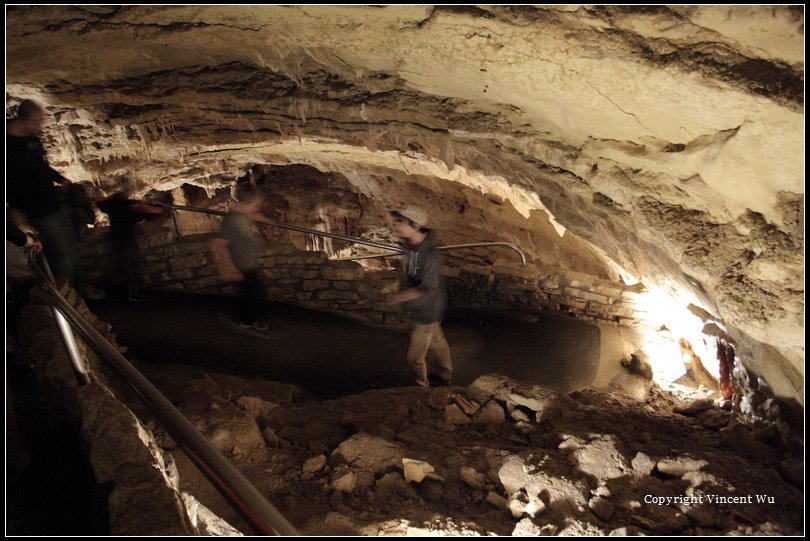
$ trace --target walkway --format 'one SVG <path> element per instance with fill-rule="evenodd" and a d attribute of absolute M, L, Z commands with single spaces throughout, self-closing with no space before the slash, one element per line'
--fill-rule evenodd
<path fill-rule="evenodd" d="M 323 398 L 332 397 L 377 388 L 409 385 L 411 380 L 405 366 L 408 334 L 372 328 L 344 318 L 278 303 L 267 303 L 264 308 L 271 331 L 265 335 L 257 331 L 246 332 L 229 322 L 231 299 L 222 297 L 152 292 L 144 303 L 98 302 L 91 307 L 101 319 L 111 323 L 120 343 L 128 346 L 131 355 L 143 361 L 201 366 L 259 376 L 298 385 Z M 597 327 L 560 316 L 532 316 L 481 311 L 455 310 L 448 313 L 444 326 L 453 357 L 455 369 L 454 385 L 467 385 L 480 375 L 493 372 L 530 382 L 546 383 L 567 391 L 587 384 L 595 373 L 599 352 L 599 331 Z"/>

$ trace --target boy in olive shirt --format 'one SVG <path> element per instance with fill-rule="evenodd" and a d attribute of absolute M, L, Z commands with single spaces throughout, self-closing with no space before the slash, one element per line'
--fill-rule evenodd
<path fill-rule="evenodd" d="M 212 253 L 224 280 L 237 283 L 240 288 L 240 296 L 237 305 L 238 323 L 244 328 L 252 328 L 258 330 L 267 330 L 268 326 L 260 319 L 259 308 L 263 295 L 259 274 L 258 257 L 262 250 L 263 241 L 258 232 L 256 225 L 256 218 L 264 219 L 260 212 L 264 199 L 262 194 L 248 186 L 240 190 L 239 199 L 231 208 L 222 223 L 219 235 L 212 240 Z"/>

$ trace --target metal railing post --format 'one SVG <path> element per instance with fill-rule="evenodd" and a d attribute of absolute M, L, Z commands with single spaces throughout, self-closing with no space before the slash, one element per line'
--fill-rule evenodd
<path fill-rule="evenodd" d="M 176 209 L 173 207 L 169 207 L 175 230 L 175 232 L 177 240 L 181 240 L 181 233 L 177 217 Z"/>

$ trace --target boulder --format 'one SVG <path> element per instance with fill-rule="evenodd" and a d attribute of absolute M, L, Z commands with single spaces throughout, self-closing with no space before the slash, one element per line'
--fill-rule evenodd
<path fill-rule="evenodd" d="M 251 417 L 258 422 L 266 422 L 270 417 L 273 411 L 281 407 L 277 404 L 254 397 L 244 396 L 237 400 L 237 404 L 251 416 Z"/>
<path fill-rule="evenodd" d="M 444 420 L 449 425 L 454 425 L 458 426 L 472 423 L 472 421 L 462 410 L 457 404 L 451 404 L 446 407 L 444 411 Z"/>
<path fill-rule="evenodd" d="M 486 480 L 486 476 L 476 471 L 475 468 L 463 466 L 460 469 L 460 479 L 469 486 L 477 490 L 484 490 L 484 484 Z"/>
<path fill-rule="evenodd" d="M 316 473 L 322 470 L 325 466 L 328 458 L 324 455 L 319 455 L 306 460 L 302 468 L 302 477 L 305 479 L 310 478 Z"/>
<path fill-rule="evenodd" d="M 697 459 L 684 455 L 683 456 L 661 459 L 657 464 L 658 472 L 675 477 L 680 477 L 689 472 L 699 470 L 708 464 L 707 460 Z"/>
<path fill-rule="evenodd" d="M 486 497 L 486 501 L 488 502 L 497 508 L 503 510 L 508 510 L 508 503 L 507 499 L 500 495 L 494 492 L 490 491 Z"/>
<path fill-rule="evenodd" d="M 401 446 L 379 437 L 364 433 L 358 433 L 343 442 L 333 451 L 330 461 L 338 460 L 357 468 L 375 472 L 379 472 L 399 465 L 404 457 L 404 450 Z"/>
<path fill-rule="evenodd" d="M 604 522 L 610 522 L 615 514 L 615 507 L 608 499 L 601 497 L 594 497 L 589 500 L 588 505 L 589 509 L 601 520 Z"/>
<path fill-rule="evenodd" d="M 565 395 L 549 387 L 533 384 L 522 383 L 500 375 L 491 374 L 477 378 L 466 390 L 467 397 L 482 404 L 493 399 L 505 404 L 508 409 L 512 410 L 517 405 L 525 407 L 534 412 L 537 422 L 556 419 L 564 409 L 572 409 L 576 407 L 575 402 Z"/>
<path fill-rule="evenodd" d="M 480 404 L 474 401 L 468 399 L 460 394 L 454 394 L 449 398 L 467 415 L 474 415 L 480 408 Z"/>
<path fill-rule="evenodd" d="M 357 477 L 357 483 L 362 489 L 367 490 L 373 485 L 376 476 L 389 470 L 400 467 L 404 456 L 404 449 L 400 446 L 379 437 L 364 433 L 357 433 L 341 443 L 333 452 L 330 458 L 330 465 L 346 464 Z"/>
<path fill-rule="evenodd" d="M 420 483 L 426 478 L 443 481 L 443 478 L 434 473 L 436 468 L 424 461 L 406 458 L 402 458 L 402 463 L 405 480 L 408 482 L 413 482 Z"/>
<path fill-rule="evenodd" d="M 496 401 L 489 401 L 474 415 L 473 422 L 476 426 L 490 428 L 499 426 L 505 422 L 506 418 L 504 410 Z"/>
<path fill-rule="evenodd" d="M 579 512 L 587 505 L 589 488 L 580 480 L 571 479 L 568 467 L 549 455 L 543 456 L 534 455 L 529 453 L 522 453 L 518 455 L 511 455 L 503 459 L 503 464 L 498 473 L 499 478 L 509 496 L 522 491 L 528 496 L 529 502 L 533 502 L 539 507 L 541 503 L 548 506 L 552 511 L 557 511 L 567 514 Z"/>
<path fill-rule="evenodd" d="M 656 464 L 649 456 L 642 452 L 638 452 L 631 462 L 632 469 L 637 476 L 649 476 L 652 472 Z"/>
<path fill-rule="evenodd" d="M 353 471 L 345 464 L 341 464 L 333 470 L 330 485 L 334 490 L 344 493 L 350 493 L 357 487 L 357 478 Z"/>
<path fill-rule="evenodd" d="M 586 443 L 581 447 L 573 451 L 569 457 L 574 467 L 574 471 L 582 475 L 591 477 L 603 484 L 606 480 L 622 477 L 631 469 L 621 450 L 621 445 L 613 435 L 602 435 Z"/>
<path fill-rule="evenodd" d="M 705 398 L 701 398 L 692 401 L 684 405 L 674 407 L 673 411 L 687 416 L 696 415 L 713 407 L 714 403 L 711 399 Z"/>

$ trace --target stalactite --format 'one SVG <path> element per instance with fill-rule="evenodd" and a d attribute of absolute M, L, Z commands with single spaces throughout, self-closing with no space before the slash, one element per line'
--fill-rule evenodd
<path fill-rule="evenodd" d="M 349 210 L 332 207 L 321 207 L 317 209 L 317 215 L 314 225 L 311 227 L 316 230 L 346 236 L 356 236 L 359 226 L 359 216 L 357 212 Z M 310 234 L 307 238 L 306 245 L 306 250 L 324 251 L 329 257 L 333 257 L 339 252 L 343 250 L 336 248 L 334 239 Z"/>
<path fill-rule="evenodd" d="M 138 135 L 141 141 L 147 160 L 151 160 L 151 140 L 147 126 L 139 124 L 133 126 Z"/>

